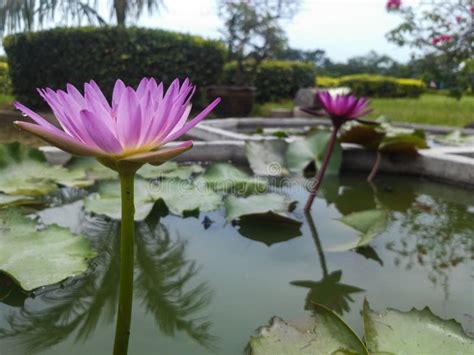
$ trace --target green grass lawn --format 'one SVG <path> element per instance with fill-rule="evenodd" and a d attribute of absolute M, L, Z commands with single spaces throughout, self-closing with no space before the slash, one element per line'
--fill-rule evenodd
<path fill-rule="evenodd" d="M 457 126 L 461 127 L 469 123 L 474 123 L 474 96 L 465 96 L 460 100 L 440 95 L 426 94 L 417 99 L 404 98 L 398 99 L 373 99 L 371 105 L 374 110 L 369 117 L 374 118 L 382 115 L 395 122 L 405 122 L 426 124 L 445 125 Z"/>
<path fill-rule="evenodd" d="M 392 99 L 372 99 L 371 106 L 375 110 L 368 116 L 371 118 L 376 118 L 382 115 L 395 122 L 403 122 L 442 125 L 448 125 L 461 127 L 469 123 L 474 123 L 474 96 L 464 96 L 460 101 L 443 95 L 426 94 L 417 99 L 408 98 Z M 272 108 L 290 108 L 293 106 L 292 99 L 279 102 L 272 102 L 256 105 L 251 116 L 269 117 Z"/>

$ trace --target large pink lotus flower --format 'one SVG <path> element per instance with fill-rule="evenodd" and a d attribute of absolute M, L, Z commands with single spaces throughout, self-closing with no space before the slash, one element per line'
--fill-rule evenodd
<path fill-rule="evenodd" d="M 191 107 L 190 101 L 196 89 L 186 78 L 181 85 L 178 79 L 174 80 L 165 93 L 163 82 L 158 85 L 154 78 L 144 78 L 136 90 L 125 85 L 121 80 L 117 80 L 113 90 L 111 106 L 94 80 L 84 85 L 84 96 L 71 84 L 67 84 L 67 90 L 38 89 L 39 93 L 51 108 L 62 129 L 58 128 L 33 111 L 18 102 L 14 104 L 23 114 L 29 116 L 35 123 L 16 121 L 16 126 L 38 136 L 53 145 L 74 155 L 93 156 L 106 165 L 116 170 L 119 163 L 124 162 L 138 165 L 148 163 L 158 165 L 191 148 L 193 143 L 189 140 L 176 144 L 170 143 L 179 138 L 197 124 L 219 103 L 220 99 L 215 100 L 192 120 L 188 121 Z"/>

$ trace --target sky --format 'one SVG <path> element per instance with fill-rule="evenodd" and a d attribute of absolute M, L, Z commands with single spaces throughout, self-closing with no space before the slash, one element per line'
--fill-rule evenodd
<path fill-rule="evenodd" d="M 399 61 L 406 62 L 410 57 L 410 49 L 402 48 L 388 42 L 385 38 L 385 34 L 401 22 L 400 17 L 395 14 L 387 13 L 385 6 L 386 0 L 302 0 L 303 4 L 298 14 L 290 21 L 286 21 L 282 23 L 287 35 L 291 47 L 301 49 L 324 49 L 330 58 L 337 61 L 345 61 L 347 58 L 368 53 L 371 49 L 383 54 L 387 54 Z M 200 35 L 209 38 L 220 38 L 219 30 L 224 25 L 217 13 L 216 0 L 164 0 L 166 8 L 159 13 L 152 16 L 144 14 L 135 24 L 141 26 L 166 29 Z M 101 2 L 101 12 L 107 17 L 109 13 L 106 2 Z M 425 0 L 401 0 L 404 4 L 415 5 Z"/>

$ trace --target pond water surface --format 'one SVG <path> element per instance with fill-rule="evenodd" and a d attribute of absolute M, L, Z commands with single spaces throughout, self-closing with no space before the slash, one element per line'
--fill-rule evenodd
<path fill-rule="evenodd" d="M 226 222 L 222 211 L 200 214 L 199 218 L 159 217 L 157 211 L 137 225 L 135 294 L 129 354 L 241 354 L 255 329 L 266 324 L 273 315 L 292 320 L 311 312 L 312 303 L 321 303 L 337 311 L 361 334 L 362 329 L 360 311 L 365 297 L 376 311 L 389 307 L 404 310 L 429 306 L 434 313 L 444 318 L 455 318 L 469 334 L 474 332 L 473 315 L 474 191 L 419 179 L 380 175 L 374 185 L 367 184 L 362 175 L 348 175 L 328 179 L 312 210 L 312 220 L 306 220 L 300 209 L 307 195 L 303 188 L 274 188 L 301 202 L 294 213 L 303 223 L 300 235 L 280 233 L 264 234 L 257 228 L 248 228 L 240 234 L 239 227 Z M 112 351 L 118 284 L 118 223 L 96 216 L 88 216 L 81 212 L 81 200 L 69 205 L 49 210 L 42 214 L 44 222 L 62 224 L 87 235 L 98 254 L 87 273 L 26 295 L 4 278 L 0 278 L 0 354 L 108 354 Z M 389 210 L 387 229 L 367 246 L 354 251 L 332 251 L 358 238 L 356 232 L 338 221 L 341 216 L 358 211 L 372 209 L 378 206 Z"/>

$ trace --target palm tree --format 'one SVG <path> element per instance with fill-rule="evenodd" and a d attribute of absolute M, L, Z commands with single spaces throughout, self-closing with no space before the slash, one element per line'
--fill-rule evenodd
<path fill-rule="evenodd" d="M 53 23 L 59 14 L 63 23 L 72 23 L 80 25 L 84 22 L 91 24 L 105 25 L 107 23 L 98 12 L 98 0 L 0 0 L 0 32 L 32 31 L 37 28 L 41 28 L 44 23 Z M 110 0 L 111 14 L 116 16 L 118 26 L 125 26 L 127 18 L 137 19 L 142 14 L 145 7 L 149 14 L 157 12 L 164 6 L 163 0 Z"/>

